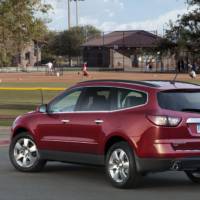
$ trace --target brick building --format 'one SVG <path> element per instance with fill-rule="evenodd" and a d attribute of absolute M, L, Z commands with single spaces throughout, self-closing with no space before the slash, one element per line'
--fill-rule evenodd
<path fill-rule="evenodd" d="M 41 44 L 36 41 L 32 41 L 26 45 L 19 55 L 14 56 L 12 62 L 14 66 L 24 66 L 22 67 L 30 66 L 34 66 L 39 63 L 41 62 Z"/>

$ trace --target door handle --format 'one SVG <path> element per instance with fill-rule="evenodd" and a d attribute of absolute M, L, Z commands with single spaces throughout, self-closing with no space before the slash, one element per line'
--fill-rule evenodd
<path fill-rule="evenodd" d="M 70 120 L 62 120 L 60 121 L 64 124 L 66 124 L 70 123 Z"/>
<path fill-rule="evenodd" d="M 94 122 L 99 125 L 100 124 L 104 123 L 104 121 L 102 120 L 95 120 Z"/>

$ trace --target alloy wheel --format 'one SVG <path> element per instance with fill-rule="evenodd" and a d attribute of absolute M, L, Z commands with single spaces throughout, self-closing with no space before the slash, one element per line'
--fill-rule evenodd
<path fill-rule="evenodd" d="M 129 176 L 129 169 L 130 163 L 127 155 L 125 151 L 121 149 L 117 149 L 112 152 L 112 153 L 109 160 L 109 165 L 108 167 L 110 175 L 113 180 L 118 183 L 122 183 L 122 182 L 126 181 Z"/>
<path fill-rule="evenodd" d="M 21 167 L 25 168 L 29 168 L 33 166 L 36 162 L 37 161 L 39 156 L 38 151 L 36 145 L 31 139 L 27 138 L 20 138 L 16 143 L 14 147 L 14 158 L 16 163 Z"/>

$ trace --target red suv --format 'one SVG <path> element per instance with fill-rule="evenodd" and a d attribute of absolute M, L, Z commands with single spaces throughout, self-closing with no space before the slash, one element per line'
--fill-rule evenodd
<path fill-rule="evenodd" d="M 121 188 L 136 186 L 141 176 L 147 173 L 171 170 L 180 171 L 185 171 L 188 177 L 194 182 L 200 183 L 200 86 L 183 82 L 157 81 L 141 81 L 103 80 L 96 80 L 79 83 L 64 92 L 49 103 L 50 104 L 40 106 L 36 111 L 26 114 L 17 118 L 13 124 L 12 131 L 12 138 L 9 152 L 11 161 L 15 168 L 24 172 L 29 172 L 41 170 L 47 161 L 59 161 L 73 163 L 99 165 L 106 166 L 106 172 L 109 179 L 114 186 Z"/>

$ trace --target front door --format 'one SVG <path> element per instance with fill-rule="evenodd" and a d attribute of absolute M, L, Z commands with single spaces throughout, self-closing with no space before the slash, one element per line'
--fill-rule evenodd
<path fill-rule="evenodd" d="M 40 116 L 41 121 L 39 122 L 38 123 L 37 131 L 40 138 L 40 144 L 41 148 L 46 150 L 63 151 L 70 151 L 71 149 L 70 137 L 73 131 L 74 126 L 73 125 L 73 114 L 76 106 L 83 91 L 81 89 L 77 89 L 66 93 L 64 93 L 60 96 L 59 96 L 48 105 L 48 113 L 44 114 L 43 113 L 41 118 Z"/>
<path fill-rule="evenodd" d="M 108 126 L 108 119 L 110 115 L 111 103 L 111 98 L 113 97 L 111 88 L 103 87 L 88 87 L 90 88 L 75 90 L 56 99 L 49 106 L 49 110 L 50 114 L 45 114 L 45 123 L 40 124 L 41 141 L 43 148 L 46 149 L 69 152 L 77 153 L 81 153 L 98 154 L 99 150 L 100 144 L 105 136 L 105 131 Z"/>

